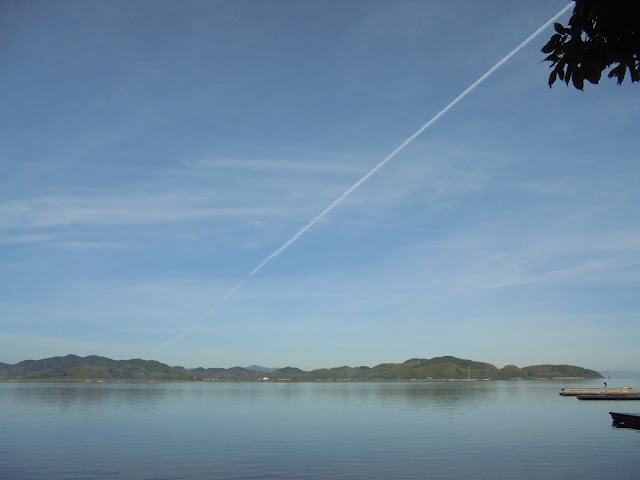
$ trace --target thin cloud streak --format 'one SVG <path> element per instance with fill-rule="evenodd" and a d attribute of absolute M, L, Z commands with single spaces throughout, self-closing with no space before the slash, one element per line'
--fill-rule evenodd
<path fill-rule="evenodd" d="M 202 159 L 189 164 L 200 168 L 211 169 L 248 170 L 266 170 L 271 171 L 276 170 L 307 173 L 352 174 L 361 173 L 361 169 L 347 162 L 339 163 L 329 161 L 327 162 L 313 162 L 282 160 L 255 159 Z"/>
<path fill-rule="evenodd" d="M 50 245 L 53 247 L 64 248 L 78 248 L 101 249 L 105 248 L 108 249 L 114 249 L 123 248 L 123 245 L 118 243 L 100 242 L 65 241 L 61 242 L 57 242 Z"/>
<path fill-rule="evenodd" d="M 93 342 L 62 337 L 57 337 L 41 335 L 31 335 L 17 334 L 8 332 L 0 331 L 0 340 L 9 344 L 14 344 L 19 346 L 28 345 L 37 347 L 49 351 L 89 351 L 98 351 L 102 349 L 106 349 L 109 345 L 98 342 Z"/>
<path fill-rule="evenodd" d="M 121 225 L 130 225 L 150 223 L 157 223 L 217 217 L 244 217 L 284 215 L 291 212 L 285 209 L 272 207 L 234 206 L 218 207 L 207 205 L 212 200 L 206 196 L 160 195 L 133 196 L 132 197 L 110 196 L 88 198 L 76 197 L 46 197 L 8 202 L 0 206 L 0 223 L 4 228 L 13 227 L 51 227 L 76 224 Z"/>
<path fill-rule="evenodd" d="M 45 243 L 50 241 L 57 236 L 50 234 L 23 234 L 21 235 L 13 235 L 2 237 L 0 237 L 0 245 L 24 244 Z"/>
<path fill-rule="evenodd" d="M 218 303 L 219 305 L 225 302 L 246 282 L 255 275 L 271 261 L 283 252 L 325 216 L 339 205 L 365 182 L 374 175 L 432 125 L 488 78 L 499 68 L 533 40 L 543 31 L 573 6 L 573 2 L 570 2 L 493 66 L 433 117 L 421 127 L 348 189 L 279 248 L 264 259 L 258 266 L 253 269 L 249 275 L 233 287 Z M 208 316 L 208 312 L 184 332 L 165 343 L 170 343 L 182 339 Z"/>

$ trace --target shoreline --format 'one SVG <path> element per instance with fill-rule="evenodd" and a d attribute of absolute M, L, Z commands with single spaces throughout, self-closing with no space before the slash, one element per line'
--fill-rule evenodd
<path fill-rule="evenodd" d="M 597 380 L 596 378 L 584 377 L 564 377 L 542 378 L 512 379 L 445 379 L 386 379 L 364 380 L 337 379 L 321 380 L 264 379 L 246 380 L 224 379 L 107 379 L 85 378 L 34 378 L 0 377 L 0 382 L 22 382 L 27 383 L 31 382 L 72 383 L 172 383 L 252 383 L 271 384 L 294 383 L 375 383 L 450 383 L 499 382 L 497 381 L 510 382 L 549 381 L 576 381 Z"/>

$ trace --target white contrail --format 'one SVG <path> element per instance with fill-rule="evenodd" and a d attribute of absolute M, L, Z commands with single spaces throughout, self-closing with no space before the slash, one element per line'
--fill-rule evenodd
<path fill-rule="evenodd" d="M 574 5 L 573 1 L 569 3 L 487 71 L 414 133 L 405 140 L 399 146 L 348 189 L 279 248 L 268 256 L 245 278 L 237 284 L 219 301 L 217 305 L 224 303 L 247 281 L 257 273 L 270 261 L 279 255 L 314 225 L 343 201 L 352 193 L 406 147 L 416 138 L 482 83 L 506 62 L 528 44 L 544 30 L 554 22 Z M 185 337 L 189 333 L 214 311 L 215 307 L 205 312 L 191 327 L 164 343 L 171 343 Z"/>

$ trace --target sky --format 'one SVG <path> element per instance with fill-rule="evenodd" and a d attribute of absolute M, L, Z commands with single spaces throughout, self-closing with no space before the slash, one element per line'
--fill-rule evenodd
<path fill-rule="evenodd" d="M 408 138 L 566 5 L 564 0 L 303 1 L 86 1 L 3 1 L 0 14 L 0 363 L 70 354 L 152 359 L 185 367 L 294 366 L 305 369 L 376 364 L 447 355 L 504 365 L 565 363 L 603 370 L 636 370 L 640 361 L 640 151 L 638 85 L 605 79 L 580 91 L 559 82 L 548 88 L 549 69 L 540 50 L 554 30 L 547 28 L 277 255 L 277 251 Z M 559 18 L 566 24 L 571 10 Z"/>

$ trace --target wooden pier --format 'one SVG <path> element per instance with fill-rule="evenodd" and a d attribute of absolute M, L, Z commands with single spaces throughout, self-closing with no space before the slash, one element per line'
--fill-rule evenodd
<path fill-rule="evenodd" d="M 627 428 L 640 429 L 640 414 L 623 413 L 613 412 L 609 412 L 612 418 L 613 422 L 613 426 L 623 428 Z"/>
<path fill-rule="evenodd" d="M 562 388 L 559 395 L 564 396 L 600 395 L 624 394 L 627 395 L 640 395 L 640 387 L 624 387 L 622 388 Z"/>

